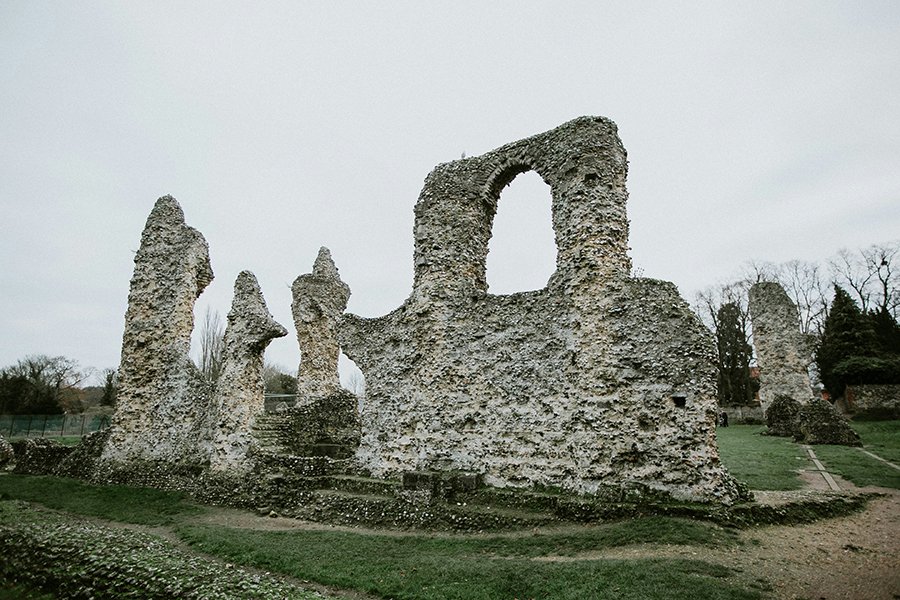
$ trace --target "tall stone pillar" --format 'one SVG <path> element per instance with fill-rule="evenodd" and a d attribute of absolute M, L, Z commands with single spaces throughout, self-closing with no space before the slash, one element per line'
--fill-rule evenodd
<path fill-rule="evenodd" d="M 314 264 L 312 273 L 300 275 L 292 285 L 293 302 L 292 311 L 301 353 L 301 359 L 298 372 L 298 398 L 301 402 L 312 397 L 326 397 L 341 390 L 337 366 L 340 350 L 337 335 L 337 323 L 346 308 L 350 293 L 349 286 L 342 281 L 328 249 L 322 246 Z"/>
<path fill-rule="evenodd" d="M 210 421 L 210 467 L 215 470 L 236 472 L 249 466 L 247 458 L 253 442 L 252 430 L 257 416 L 265 412 L 263 370 L 263 356 L 266 348 L 272 339 L 287 335 L 287 330 L 273 319 L 267 308 L 256 278 L 250 271 L 242 271 L 235 280 L 233 300 L 224 337 L 224 357 L 221 377 L 217 383 L 213 403 L 214 409 Z"/>
<path fill-rule="evenodd" d="M 180 461 L 197 455 L 197 441 L 209 410 L 210 393 L 189 356 L 195 300 L 213 278 L 206 241 L 199 231 L 186 225 L 181 207 L 173 197 L 165 196 L 158 199 L 148 218 L 142 234 L 140 247 L 134 259 L 135 267 L 130 286 L 122 346 L 117 404 L 103 458 L 115 462 L 142 460 Z"/>

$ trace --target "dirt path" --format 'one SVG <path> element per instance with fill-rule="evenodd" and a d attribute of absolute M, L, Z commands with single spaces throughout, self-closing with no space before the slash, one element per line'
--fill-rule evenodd
<path fill-rule="evenodd" d="M 865 511 L 848 517 L 822 520 L 812 524 L 796 526 L 769 526 L 746 530 L 740 533 L 740 546 L 713 549 L 688 546 L 638 545 L 582 554 L 574 557 L 544 557 L 539 560 L 574 560 L 668 558 L 700 559 L 735 569 L 745 581 L 767 582 L 773 586 L 772 593 L 775 598 L 790 600 L 800 599 L 819 600 L 893 600 L 900 597 L 900 495 L 896 491 L 872 502 Z"/>

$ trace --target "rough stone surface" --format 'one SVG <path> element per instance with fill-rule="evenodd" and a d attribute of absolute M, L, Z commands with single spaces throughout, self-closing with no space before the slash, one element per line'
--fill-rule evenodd
<path fill-rule="evenodd" d="M 814 397 L 808 374 L 810 359 L 800 328 L 797 309 L 780 284 L 773 282 L 760 282 L 750 287 L 749 300 L 753 338 L 760 370 L 760 402 L 764 412 L 777 396 L 786 395 L 796 400 L 801 405 L 812 401 Z"/>
<path fill-rule="evenodd" d="M 501 486 L 548 485 L 590 494 L 606 486 L 633 485 L 681 499 L 730 502 L 741 496 L 737 484 L 719 463 L 715 434 L 716 412 L 714 349 L 712 338 L 671 283 L 630 277 L 625 179 L 628 163 L 614 123 L 602 117 L 582 117 L 550 131 L 503 147 L 481 156 L 438 165 L 426 180 L 415 210 L 415 279 L 412 294 L 400 308 L 377 320 L 345 315 L 338 329 L 341 347 L 366 375 L 367 399 L 362 411 L 363 435 L 357 459 L 376 476 L 396 476 L 405 471 L 461 471 L 484 474 L 486 484 Z M 535 170 L 551 188 L 553 224 L 558 251 L 556 272 L 543 290 L 502 296 L 488 294 L 485 264 L 492 223 L 501 191 L 519 173 Z"/>
<path fill-rule="evenodd" d="M 15 456 L 14 472 L 25 474 L 53 474 L 62 462 L 73 452 L 74 448 L 70 446 L 63 446 L 54 440 L 43 438 L 27 438 L 29 439 L 18 440 L 12 443 Z"/>
<path fill-rule="evenodd" d="M 749 294 L 752 330 L 760 371 L 760 402 L 765 409 L 769 432 L 773 435 L 789 435 L 802 442 L 812 444 L 828 444 L 859 445 L 859 438 L 832 405 L 814 396 L 808 374 L 809 359 L 806 344 L 800 331 L 797 309 L 780 284 L 773 282 L 762 282 L 752 285 Z"/>
<path fill-rule="evenodd" d="M 298 399 L 302 401 L 316 397 L 326 397 L 341 390 L 337 366 L 340 351 L 336 330 L 338 321 L 346 308 L 350 293 L 349 287 L 340 279 L 338 271 L 327 248 L 322 247 L 314 264 L 312 273 L 301 275 L 292 284 L 292 311 L 301 352 L 301 360 L 298 372 Z"/>
<path fill-rule="evenodd" d="M 13 460 L 14 452 L 12 445 L 0 434 L 0 469 L 4 468 Z"/>
<path fill-rule="evenodd" d="M 790 396 L 784 395 L 779 395 L 770 403 L 765 415 L 767 427 L 766 433 L 769 435 L 785 437 L 795 437 L 799 435 L 797 419 L 801 406 L 795 399 Z"/>
<path fill-rule="evenodd" d="M 58 476 L 84 479 L 90 479 L 93 475 L 101 458 L 104 447 L 108 438 L 109 428 L 90 433 L 82 437 L 81 441 L 54 469 L 53 473 Z"/>
<path fill-rule="evenodd" d="M 250 271 L 242 271 L 235 280 L 233 300 L 224 337 L 224 353 L 222 371 L 213 399 L 213 410 L 209 423 L 211 442 L 209 450 L 210 467 L 214 470 L 245 470 L 252 466 L 248 458 L 253 442 L 253 426 L 257 417 L 265 412 L 263 369 L 263 356 L 266 348 L 272 339 L 287 335 L 287 330 L 275 321 L 269 312 L 255 276 Z"/>
<path fill-rule="evenodd" d="M 847 386 L 843 397 L 835 401 L 835 406 L 843 413 L 856 417 L 891 419 L 900 419 L 900 385 L 893 384 L 867 385 L 854 384 Z"/>
<path fill-rule="evenodd" d="M 852 446 L 862 446 L 859 436 L 849 425 L 846 419 L 839 414 L 831 404 L 821 399 L 816 399 L 801 406 L 797 416 L 797 433 L 794 439 L 809 444 L 828 444 Z"/>
<path fill-rule="evenodd" d="M 197 460 L 198 440 L 209 413 L 211 394 L 189 356 L 194 301 L 213 278 L 206 241 L 198 231 L 186 225 L 181 207 L 172 196 L 164 196 L 157 201 L 147 221 L 136 256 L 125 321 L 119 377 L 117 404 L 103 460 L 126 462 L 139 459 L 175 462 Z"/>

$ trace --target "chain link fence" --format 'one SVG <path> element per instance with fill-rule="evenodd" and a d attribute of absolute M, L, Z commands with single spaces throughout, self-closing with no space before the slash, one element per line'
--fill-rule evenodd
<path fill-rule="evenodd" d="M 109 415 L 65 414 L 57 415 L 0 415 L 0 433 L 8 438 L 15 437 L 45 437 L 82 436 L 109 426 L 110 420 Z"/>

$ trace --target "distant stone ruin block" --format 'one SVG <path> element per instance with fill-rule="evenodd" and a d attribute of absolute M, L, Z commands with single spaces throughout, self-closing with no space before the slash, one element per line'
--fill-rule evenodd
<path fill-rule="evenodd" d="M 760 402 L 764 412 L 777 396 L 788 396 L 802 405 L 812 401 L 814 396 L 807 370 L 811 360 L 805 340 L 800 330 L 798 309 L 779 283 L 773 282 L 761 282 L 753 285 L 749 292 L 749 302 L 754 345 L 759 365 Z"/>
<path fill-rule="evenodd" d="M 843 396 L 835 403 L 844 413 L 857 417 L 880 419 L 900 419 L 900 385 L 894 384 L 854 384 L 847 386 Z"/>
<path fill-rule="evenodd" d="M 397 310 L 375 320 L 346 315 L 337 329 L 341 347 L 366 375 L 367 397 L 362 411 L 363 435 L 357 459 L 376 476 L 393 476 L 412 471 L 460 471 L 484 474 L 485 483 L 500 486 L 551 485 L 590 494 L 611 485 L 642 486 L 680 499 L 731 502 L 739 496 L 738 486 L 719 463 L 715 435 L 717 409 L 713 339 L 671 283 L 630 277 L 625 182 L 628 162 L 614 123 L 601 117 L 582 117 L 547 132 L 475 157 L 438 165 L 427 178 L 415 210 L 415 279 L 411 296 Z M 519 173 L 535 170 L 551 188 L 553 224 L 558 251 L 556 272 L 543 290 L 500 296 L 488 293 L 485 265 L 493 219 L 501 191 Z"/>
<path fill-rule="evenodd" d="M 826 444 L 852 446 L 861 446 L 862 444 L 858 434 L 850 427 L 846 419 L 837 412 L 832 405 L 821 399 L 815 399 L 805 405 L 801 406 L 797 416 L 797 431 L 795 440 L 810 444 Z"/>

